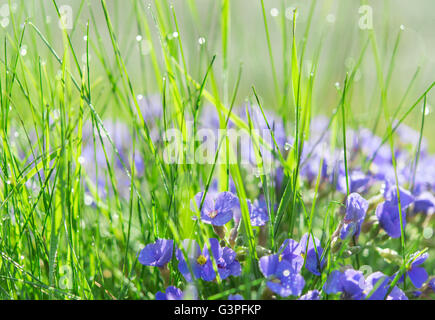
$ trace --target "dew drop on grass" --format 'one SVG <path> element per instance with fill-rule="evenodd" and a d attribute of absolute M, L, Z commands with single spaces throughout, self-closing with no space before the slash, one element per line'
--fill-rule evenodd
<path fill-rule="evenodd" d="M 336 19 L 335 15 L 333 14 L 328 14 L 326 17 L 326 21 L 331 24 L 335 23 Z"/>
<path fill-rule="evenodd" d="M 433 235 L 433 229 L 430 227 L 426 227 L 425 229 L 424 227 L 423 233 L 423 237 L 426 239 L 431 239 Z"/>
<path fill-rule="evenodd" d="M 400 25 L 400 29 L 403 30 L 405 29 L 405 27 L 402 23 L 402 25 Z"/>
<path fill-rule="evenodd" d="M 25 56 L 27 53 L 27 47 L 28 46 L 24 45 L 20 48 L 20 54 L 21 56 Z"/>
<path fill-rule="evenodd" d="M 278 16 L 279 14 L 279 10 L 276 8 L 272 8 L 270 11 L 271 16 L 274 17 Z"/>
<path fill-rule="evenodd" d="M 291 145 L 290 143 L 286 142 L 284 148 L 286 151 L 290 150 L 292 146 Z"/>
<path fill-rule="evenodd" d="M 83 37 L 84 42 L 85 40 L 85 43 L 88 39 L 86 35 Z"/>
<path fill-rule="evenodd" d="M 147 55 L 151 52 L 152 48 L 152 43 L 148 40 L 144 40 L 142 41 L 141 42 L 141 51 L 142 55 Z"/>
<path fill-rule="evenodd" d="M 293 20 L 294 13 L 295 7 L 290 7 L 286 8 L 285 12 L 285 16 L 287 20 Z M 299 13 L 300 12 L 296 12 L 296 18 L 298 17 Z"/>
<path fill-rule="evenodd" d="M 198 43 L 201 45 L 203 45 L 205 42 L 206 41 L 204 37 L 200 37 L 198 40 Z"/>
<path fill-rule="evenodd" d="M 137 35 L 136 37 L 136 41 L 138 42 L 142 41 L 143 37 L 141 35 Z"/>
<path fill-rule="evenodd" d="M 93 201 L 92 195 L 91 197 L 89 194 L 85 194 L 84 198 L 84 202 L 86 206 L 88 206 L 92 205 Z"/>
<path fill-rule="evenodd" d="M 172 35 L 173 38 L 178 38 L 179 35 L 178 32 L 173 32 Z"/>
<path fill-rule="evenodd" d="M 0 22 L 0 25 L 4 28 L 6 28 L 9 24 L 9 18 L 5 17 L 6 18 L 2 18 Z"/>

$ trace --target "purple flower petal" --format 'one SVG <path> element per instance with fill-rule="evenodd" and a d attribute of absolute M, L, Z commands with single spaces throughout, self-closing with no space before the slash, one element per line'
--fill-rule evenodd
<path fill-rule="evenodd" d="M 379 204 L 376 210 L 376 215 L 379 221 L 380 225 L 387 233 L 390 237 L 395 238 L 399 238 L 401 235 L 400 219 L 398 206 L 390 204 L 389 202 L 384 202 Z M 404 210 L 402 210 L 403 229 L 405 229 L 406 223 L 406 214 Z"/>
<path fill-rule="evenodd" d="M 428 278 L 428 275 L 425 269 L 421 267 L 412 267 L 407 273 L 411 281 L 416 288 L 421 288 L 424 283 Z"/>
<path fill-rule="evenodd" d="M 263 274 L 265 277 L 269 277 L 275 274 L 277 270 L 279 262 L 279 256 L 275 254 L 275 255 L 264 256 L 260 258 L 259 263 L 260 270 Z"/>

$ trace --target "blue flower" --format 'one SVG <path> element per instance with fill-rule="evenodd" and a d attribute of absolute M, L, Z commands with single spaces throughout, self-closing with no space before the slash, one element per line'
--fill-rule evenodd
<path fill-rule="evenodd" d="M 215 226 L 222 226 L 229 222 L 233 217 L 234 211 L 238 205 L 238 199 L 233 193 L 229 192 L 222 192 L 217 195 L 215 199 L 209 194 L 206 194 L 203 204 L 200 214 L 201 215 L 201 219 L 204 223 L 211 224 Z M 195 202 L 198 209 L 201 209 L 201 203 L 203 195 L 203 191 L 195 195 Z"/>
<path fill-rule="evenodd" d="M 369 176 L 365 174 L 360 170 L 355 170 L 348 172 L 349 184 L 349 188 L 351 193 L 360 192 L 365 190 L 369 186 L 370 178 Z M 337 190 L 343 193 L 347 192 L 346 176 L 346 172 L 344 166 L 340 166 L 339 173 L 337 179 Z"/>
<path fill-rule="evenodd" d="M 364 276 L 362 272 L 351 269 L 348 269 L 343 272 L 337 271 L 332 271 L 324 285 L 324 291 L 328 294 L 335 294 L 340 292 L 343 293 L 343 299 L 360 300 L 365 297 L 364 291 L 365 287 L 365 281 Z"/>
<path fill-rule="evenodd" d="M 167 287 L 165 292 L 158 291 L 155 296 L 156 296 L 156 300 L 182 300 L 183 298 L 183 293 L 179 288 L 172 286 L 168 286 L 170 287 Z"/>
<path fill-rule="evenodd" d="M 349 236 L 354 236 L 358 237 L 360 233 L 361 226 L 365 218 L 366 213 L 368 209 L 368 202 L 362 197 L 357 193 L 351 193 L 347 199 L 346 204 L 346 211 L 345 216 L 343 220 L 344 224 L 341 230 L 340 237 L 341 239 L 345 239 Z"/>
<path fill-rule="evenodd" d="M 305 267 L 313 274 L 319 276 L 321 275 L 321 271 L 325 265 L 325 261 L 324 256 L 322 259 L 323 250 L 318 239 L 314 237 L 314 244 L 313 241 L 313 237 L 308 235 L 309 234 L 304 234 L 300 241 L 301 250 L 301 254 L 305 256 L 306 260 Z M 308 247 L 307 242 L 309 236 Z"/>
<path fill-rule="evenodd" d="M 415 200 L 411 193 L 407 190 L 406 190 L 399 186 L 400 202 L 402 209 L 405 209 L 411 205 L 414 201 Z M 393 185 L 393 186 L 385 188 L 384 196 L 387 202 L 388 202 L 393 205 L 398 205 L 397 185 Z"/>
<path fill-rule="evenodd" d="M 258 200 L 255 200 L 252 204 L 250 209 L 250 213 L 251 225 L 254 226 L 262 226 L 266 224 L 269 220 L 269 217 L 266 202 L 262 199 Z"/>
<path fill-rule="evenodd" d="M 266 202 L 262 199 L 253 201 L 247 200 L 247 203 L 250 216 L 251 226 L 263 226 L 269 221 L 269 217 Z M 234 220 L 236 225 L 238 226 L 241 220 L 242 216 L 241 212 L 240 203 L 239 203 L 236 210 L 234 212 Z"/>
<path fill-rule="evenodd" d="M 429 281 L 428 285 L 435 293 L 435 278 L 433 278 Z"/>
<path fill-rule="evenodd" d="M 299 300 L 320 300 L 320 292 L 317 290 L 313 290 L 309 291 L 304 295 L 299 298 Z"/>
<path fill-rule="evenodd" d="M 390 237 L 395 238 L 399 238 L 401 235 L 400 217 L 397 193 L 397 186 L 392 186 L 386 188 L 384 195 L 386 201 L 379 204 L 376 209 L 376 215 L 379 221 L 380 226 L 385 230 Z M 406 216 L 405 209 L 408 207 L 414 202 L 414 198 L 409 191 L 399 188 L 400 194 L 401 213 L 403 224 L 403 229 L 405 229 L 406 223 Z"/>
<path fill-rule="evenodd" d="M 279 295 L 283 297 L 287 297 L 290 295 L 299 296 L 301 293 L 305 285 L 305 281 L 303 277 L 294 269 L 294 266 L 287 261 L 284 260 L 279 263 L 275 273 L 275 278 L 267 283 L 268 288 Z"/>
<path fill-rule="evenodd" d="M 431 210 L 435 210 L 435 197 L 429 192 L 424 192 L 422 193 L 416 197 L 414 204 L 414 212 L 418 213 L 421 212 L 427 213 Z"/>
<path fill-rule="evenodd" d="M 239 294 L 231 295 L 231 293 L 228 297 L 228 300 L 244 300 L 243 296 Z"/>
<path fill-rule="evenodd" d="M 155 243 L 147 244 L 144 249 L 143 248 L 139 254 L 138 259 L 141 264 L 148 266 L 152 266 L 163 267 L 172 259 L 173 249 L 173 240 L 157 239 Z"/>
<path fill-rule="evenodd" d="M 281 254 L 275 254 L 261 257 L 259 263 L 260 270 L 264 276 L 272 279 L 266 283 L 269 289 L 283 297 L 286 297 L 290 295 L 294 295 L 299 296 L 305 286 L 305 282 L 303 278 L 299 273 L 303 265 L 303 259 L 301 255 L 301 248 L 298 242 L 291 239 L 286 239 L 280 248 Z"/>
<path fill-rule="evenodd" d="M 382 227 L 391 238 L 399 238 L 401 235 L 399 208 L 397 205 L 392 204 L 389 202 L 382 202 L 377 206 L 376 211 L 376 215 L 379 221 L 380 226 Z M 403 208 L 401 213 L 402 217 L 403 229 L 405 229 L 406 223 L 406 214 Z"/>
<path fill-rule="evenodd" d="M 367 300 L 384 300 L 385 298 L 388 300 L 406 300 L 408 299 L 401 289 L 396 286 L 393 289 L 387 297 L 386 296 L 388 292 L 391 282 L 391 278 L 387 276 L 381 272 L 376 272 L 369 275 L 366 279 L 366 287 L 364 293 L 368 296 Z"/>
<path fill-rule="evenodd" d="M 304 263 L 304 256 L 306 260 L 305 267 L 312 273 L 316 275 L 320 275 L 326 260 L 321 258 L 323 251 L 320 245 L 320 242 L 316 237 L 314 245 L 311 235 L 308 242 L 308 233 L 302 236 L 300 243 L 292 239 L 286 239 L 281 246 L 279 250 L 280 254 L 276 254 L 262 257 L 259 262 L 260 268 L 263 274 L 267 277 L 276 273 L 276 271 L 282 261 L 286 261 L 291 264 L 293 269 L 299 273 Z"/>
<path fill-rule="evenodd" d="M 405 276 L 408 276 L 413 284 L 416 288 L 421 288 L 424 283 L 428 279 L 428 275 L 426 271 L 423 267 L 419 266 L 424 263 L 427 259 L 429 255 L 426 253 L 422 254 L 416 258 L 415 258 L 419 253 L 420 252 L 416 252 L 410 257 L 409 261 L 410 265 L 408 270 L 406 271 Z"/>
<path fill-rule="evenodd" d="M 241 267 L 240 263 L 236 259 L 236 253 L 231 249 L 227 247 L 221 247 L 218 240 L 214 238 L 211 238 L 210 241 L 211 250 L 217 266 L 219 275 L 222 279 L 224 279 L 231 275 L 234 276 L 239 276 L 241 273 Z"/>
<path fill-rule="evenodd" d="M 188 282 L 192 281 L 192 277 L 189 270 L 189 266 L 191 267 L 193 274 L 196 278 L 205 280 L 206 281 L 212 281 L 216 278 L 216 274 L 213 268 L 212 262 L 210 258 L 209 251 L 207 245 L 204 245 L 204 249 L 202 251 L 198 243 L 194 240 L 187 239 L 184 240 L 182 245 L 186 253 L 188 261 L 187 262 L 185 258 L 181 249 L 176 249 L 176 257 L 179 261 L 178 268 L 180 272 Z"/>

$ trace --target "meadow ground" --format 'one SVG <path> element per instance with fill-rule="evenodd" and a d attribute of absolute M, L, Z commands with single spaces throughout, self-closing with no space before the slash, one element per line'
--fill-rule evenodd
<path fill-rule="evenodd" d="M 0 299 L 416 299 L 435 298 L 435 150 L 434 133 L 435 42 L 433 37 L 435 4 L 430 0 L 407 1 L 283 0 L 179 0 L 175 1 L 41 0 L 0 0 L 0 103 L 1 107 L 0 184 Z"/>

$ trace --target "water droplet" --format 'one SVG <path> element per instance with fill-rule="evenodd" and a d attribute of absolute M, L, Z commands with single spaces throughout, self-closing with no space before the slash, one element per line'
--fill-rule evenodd
<path fill-rule="evenodd" d="M 425 116 L 427 116 L 431 114 L 433 109 L 431 105 L 427 104 L 426 105 L 425 112 Z M 422 110 L 423 112 L 424 107 L 423 105 Z"/>
<path fill-rule="evenodd" d="M 336 19 L 335 15 L 333 14 L 328 14 L 326 17 L 326 21 L 331 24 L 335 23 Z"/>
<path fill-rule="evenodd" d="M 355 61 L 352 57 L 348 57 L 347 59 L 346 57 L 345 64 L 346 68 L 349 69 L 353 69 L 355 65 Z"/>
<path fill-rule="evenodd" d="M 3 28 L 6 28 L 9 24 L 9 18 L 5 17 L 6 18 L 1 19 L 0 24 Z"/>
<path fill-rule="evenodd" d="M 86 34 L 83 38 L 83 39 L 85 42 L 89 39 L 88 38 Z"/>
<path fill-rule="evenodd" d="M 432 238 L 433 234 L 433 229 L 431 227 L 428 227 L 424 228 L 423 232 L 423 236 L 425 239 L 429 239 Z"/>
<path fill-rule="evenodd" d="M 405 27 L 402 23 L 402 25 L 400 25 L 400 29 L 403 30 L 405 29 Z"/>
<path fill-rule="evenodd" d="M 86 206 L 88 206 L 92 205 L 93 201 L 92 195 L 91 197 L 89 194 L 85 194 L 84 198 L 84 202 Z"/>
<path fill-rule="evenodd" d="M 286 142 L 284 148 L 286 151 L 290 150 L 292 146 L 290 143 Z"/>
<path fill-rule="evenodd" d="M 20 132 L 16 131 L 15 130 L 14 135 L 17 139 L 19 137 L 19 133 Z"/>
<path fill-rule="evenodd" d="M 22 45 L 20 49 L 20 54 L 21 56 L 25 56 L 27 53 L 27 47 L 26 45 Z"/>
<path fill-rule="evenodd" d="M 204 37 L 200 37 L 198 40 L 198 43 L 201 45 L 203 45 L 206 41 Z"/>
<path fill-rule="evenodd" d="M 152 45 L 151 41 L 147 40 L 143 40 L 142 42 L 141 40 L 141 54 L 143 55 L 147 55 L 151 52 L 152 46 Z"/>
<path fill-rule="evenodd" d="M 285 16 L 287 20 L 293 20 L 294 13 L 295 7 L 290 7 L 286 8 L 285 12 Z M 299 13 L 300 12 L 296 12 L 296 18 L 298 17 Z"/>
<path fill-rule="evenodd" d="M 143 37 L 141 35 L 137 35 L 136 37 L 136 41 L 138 42 L 142 41 Z"/>
<path fill-rule="evenodd" d="M 79 156 L 81 157 L 78 157 L 78 162 L 81 164 L 85 163 L 85 158 L 83 156 Z"/>
<path fill-rule="evenodd" d="M 340 83 L 338 82 L 337 81 L 334 85 L 337 89 L 338 91 L 340 88 Z"/>
<path fill-rule="evenodd" d="M 173 32 L 172 35 L 173 38 L 178 38 L 179 35 L 178 32 Z"/>
<path fill-rule="evenodd" d="M 270 11 L 271 16 L 274 17 L 278 16 L 279 14 L 279 10 L 276 8 L 272 8 Z"/>

